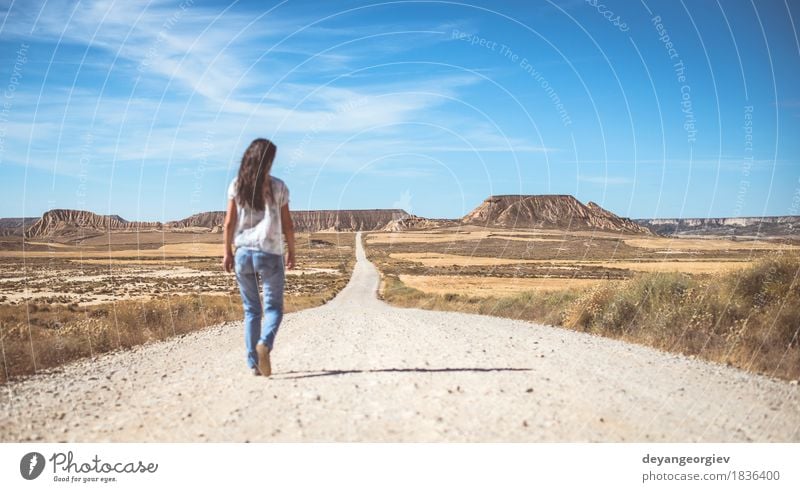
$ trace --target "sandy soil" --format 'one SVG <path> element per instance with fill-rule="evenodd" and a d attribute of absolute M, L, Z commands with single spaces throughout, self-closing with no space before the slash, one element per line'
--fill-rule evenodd
<path fill-rule="evenodd" d="M 554 278 L 508 278 L 475 276 L 423 275 L 406 275 L 400 274 L 399 280 L 410 287 L 429 293 L 438 294 L 453 293 L 479 297 L 504 296 L 526 291 L 555 291 L 573 288 L 584 288 L 612 282 L 620 282 L 615 280 L 590 279 Z"/>
<path fill-rule="evenodd" d="M 171 340 L 72 364 L 0 387 L 0 438 L 4 441 L 662 441 L 800 441 L 800 394 L 798 386 L 714 364 L 590 335 L 519 321 L 474 315 L 395 308 L 375 299 L 380 276 L 367 260 L 359 243 L 355 270 L 348 286 L 326 306 L 286 315 L 273 356 L 273 378 L 253 377 L 245 366 L 241 323 L 223 324 Z"/>

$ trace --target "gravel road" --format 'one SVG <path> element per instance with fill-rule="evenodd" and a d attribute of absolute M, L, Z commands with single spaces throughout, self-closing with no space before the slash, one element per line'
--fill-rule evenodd
<path fill-rule="evenodd" d="M 399 441 L 757 441 L 800 441 L 800 392 L 798 386 L 718 365 L 573 331 L 502 318 L 391 307 L 375 298 L 380 275 L 364 255 L 359 233 L 356 264 L 350 284 L 326 306 L 286 315 L 275 345 L 272 378 L 254 377 L 246 370 L 241 322 L 226 323 L 174 339 L 101 356 L 0 386 L 0 440 L 5 441 Z"/>

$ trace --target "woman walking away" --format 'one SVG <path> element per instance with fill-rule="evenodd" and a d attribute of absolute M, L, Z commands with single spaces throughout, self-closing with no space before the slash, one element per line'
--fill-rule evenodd
<path fill-rule="evenodd" d="M 244 307 L 244 329 L 247 363 L 254 375 L 271 376 L 270 354 L 283 315 L 283 300 L 285 277 L 284 268 L 293 269 L 295 265 L 294 249 L 294 231 L 289 209 L 289 190 L 283 181 L 269 174 L 276 154 L 276 146 L 268 140 L 259 138 L 253 141 L 243 155 L 237 177 L 229 185 L 227 210 L 224 226 L 224 251 L 223 266 L 226 272 L 235 271 Z M 263 307 L 259 295 L 259 278 L 263 289 Z M 286 238 L 286 256 L 285 260 L 282 233 Z M 234 256 L 233 243 L 237 247 Z"/>

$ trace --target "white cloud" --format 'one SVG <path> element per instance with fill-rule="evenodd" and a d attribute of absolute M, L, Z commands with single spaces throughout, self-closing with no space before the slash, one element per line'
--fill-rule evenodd
<path fill-rule="evenodd" d="M 27 117 L 36 113 L 35 142 L 45 145 L 29 156 L 18 149 L 6 154 L 7 161 L 73 175 L 83 152 L 80 136 L 88 132 L 94 137 L 90 151 L 92 165 L 183 165 L 198 157 L 197 141 L 212 131 L 216 145 L 208 157 L 210 167 L 225 168 L 237 161 L 243 148 L 253 136 L 262 135 L 278 140 L 282 158 L 293 167 L 315 167 L 324 163 L 332 169 L 352 170 L 366 162 L 399 150 L 430 154 L 441 152 L 549 152 L 555 149 L 503 135 L 480 114 L 467 118 L 436 109 L 448 104 L 458 105 L 461 89 L 482 82 L 478 76 L 435 71 L 404 75 L 402 80 L 361 70 L 362 77 L 315 77 L 325 83 L 312 83 L 314 72 L 339 68 L 339 75 L 353 73 L 376 49 L 396 53 L 416 44 L 382 36 L 335 51 L 321 53 L 323 49 L 355 37 L 394 30 L 391 26 L 338 27 L 318 24 L 302 31 L 307 35 L 291 36 L 311 21 L 279 15 L 244 14 L 210 9 L 185 0 L 185 11 L 174 2 L 155 1 L 147 6 L 139 3 L 101 0 L 76 4 L 53 2 L 14 10 L 13 28 L 2 33 L 26 38 L 35 20 L 37 40 L 55 42 L 60 38 L 69 45 L 95 48 L 87 60 L 100 75 L 126 84 L 139 77 L 137 91 L 126 97 L 123 90 L 99 92 L 99 86 L 58 86 L 48 81 L 44 99 L 20 92 L 14 110 Z M 434 33 L 404 34 L 426 44 L 447 39 L 435 35 L 437 29 L 448 31 L 448 25 L 427 27 Z M 33 118 L 17 121 L 12 131 L 28 142 Z M 59 50 L 58 62 L 79 61 L 83 50 Z M 314 58 L 299 71 L 290 71 L 308 57 Z M 350 145 L 341 144 L 356 135 Z M 97 57 L 97 47 L 106 53 Z"/>

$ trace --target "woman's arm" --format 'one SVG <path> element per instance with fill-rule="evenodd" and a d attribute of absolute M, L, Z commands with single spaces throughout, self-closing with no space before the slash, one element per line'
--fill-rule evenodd
<path fill-rule="evenodd" d="M 288 204 L 286 204 L 281 209 L 281 221 L 283 233 L 285 236 L 288 249 L 286 264 L 287 269 L 293 269 L 295 266 L 295 245 L 294 228 Z"/>
<path fill-rule="evenodd" d="M 232 272 L 234 264 L 233 251 L 233 238 L 237 222 L 237 209 L 235 201 L 232 199 L 228 201 L 228 206 L 224 222 L 224 229 L 223 233 L 224 239 L 224 248 L 223 267 L 226 272 Z"/>

